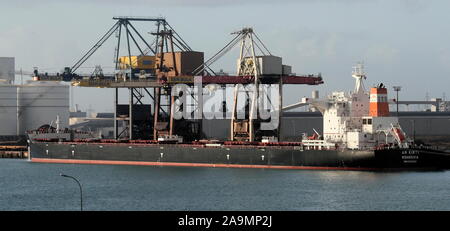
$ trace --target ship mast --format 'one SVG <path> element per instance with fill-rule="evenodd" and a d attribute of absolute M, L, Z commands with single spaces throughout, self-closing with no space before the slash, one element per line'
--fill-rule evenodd
<path fill-rule="evenodd" d="M 358 62 L 356 66 L 352 68 L 354 68 L 354 69 L 352 73 L 352 78 L 353 76 L 356 80 L 355 86 L 354 93 L 360 93 L 360 91 L 364 92 L 365 91 L 362 79 L 366 79 L 366 76 L 364 70 L 364 65 L 362 62 Z"/>

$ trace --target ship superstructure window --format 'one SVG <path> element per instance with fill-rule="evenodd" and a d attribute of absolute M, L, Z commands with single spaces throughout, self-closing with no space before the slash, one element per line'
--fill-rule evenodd
<path fill-rule="evenodd" d="M 368 124 L 366 125 L 371 125 L 372 123 L 372 119 L 363 119 L 362 122 L 364 125 Z"/>
<path fill-rule="evenodd" d="M 378 102 L 387 102 L 387 96 L 378 96 L 377 99 Z"/>

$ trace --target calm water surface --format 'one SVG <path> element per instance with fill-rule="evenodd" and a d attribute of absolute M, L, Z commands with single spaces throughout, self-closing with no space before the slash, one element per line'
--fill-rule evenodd
<path fill-rule="evenodd" d="M 79 188 L 75 181 L 60 176 L 60 172 L 75 177 L 82 183 L 83 190 L 84 210 L 124 210 L 128 211 L 145 210 L 328 210 L 450 210 L 450 171 L 422 172 L 383 172 L 282 170 L 174 167 L 126 166 L 30 163 L 26 160 L 12 159 L 0 159 L 0 210 L 45 210 L 56 211 L 80 209 L 80 201 Z"/>

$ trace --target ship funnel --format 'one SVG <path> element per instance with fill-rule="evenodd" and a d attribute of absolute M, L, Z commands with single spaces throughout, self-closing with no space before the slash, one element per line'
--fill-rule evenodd
<path fill-rule="evenodd" d="M 373 117 L 384 117 L 389 116 L 389 108 L 387 96 L 387 90 L 383 84 L 382 83 L 375 87 L 371 88 L 370 91 L 370 100 L 369 115 Z"/>

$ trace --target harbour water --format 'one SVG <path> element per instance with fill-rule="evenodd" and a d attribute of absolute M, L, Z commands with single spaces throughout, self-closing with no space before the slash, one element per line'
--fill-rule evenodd
<path fill-rule="evenodd" d="M 21 159 L 0 159 L 0 210 L 5 211 L 17 210 L 36 211 L 75 211 L 80 209 L 80 199 L 79 188 L 75 181 L 60 176 L 61 173 L 75 177 L 81 182 L 83 191 L 83 210 L 99 211 L 186 210 L 192 211 L 205 210 L 225 210 L 229 211 L 244 210 L 271 210 L 345 211 L 373 211 L 450 210 L 450 171 L 402 172 L 333 171 L 280 170 L 258 169 L 173 167 L 91 165 L 34 163 Z"/>

